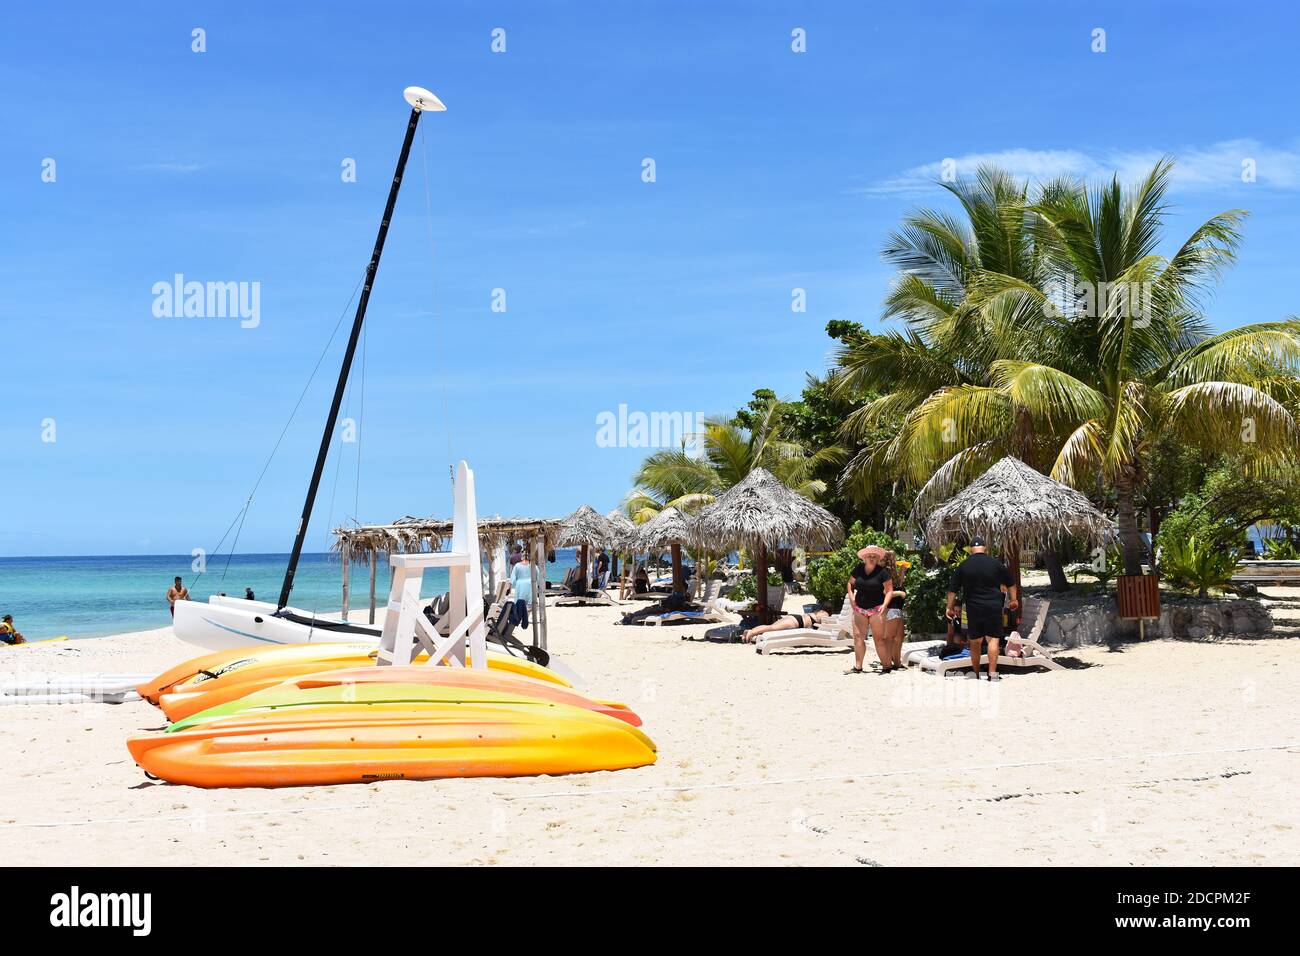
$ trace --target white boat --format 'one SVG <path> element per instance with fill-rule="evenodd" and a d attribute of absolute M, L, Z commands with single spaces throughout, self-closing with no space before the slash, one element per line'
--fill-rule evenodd
<path fill-rule="evenodd" d="M 212 651 L 264 645 L 369 641 L 379 644 L 383 633 L 380 627 L 349 623 L 337 618 L 322 617 L 287 604 L 349 374 L 414 135 L 422 113 L 446 110 L 435 94 L 418 87 L 408 87 L 403 95 L 411 107 L 409 122 L 381 221 L 320 446 L 278 603 L 214 596 L 206 602 L 176 601 L 173 625 L 176 636 L 185 641 Z M 472 495 L 467 509 L 458 498 L 455 522 L 462 528 L 477 528 Z M 491 650 L 524 654 L 540 662 L 545 653 L 512 640 L 508 648 L 500 644 Z M 462 611 L 451 616 L 454 623 L 465 616 L 469 595 L 463 595 Z"/>
<path fill-rule="evenodd" d="M 214 596 L 208 602 L 180 601 L 175 603 L 174 631 L 181 640 L 209 650 L 219 650 L 263 644 L 274 645 L 372 640 L 377 644 L 382 630 L 377 626 L 345 624 L 339 619 L 317 617 L 308 612 L 288 607 L 280 610 L 273 603 Z"/>

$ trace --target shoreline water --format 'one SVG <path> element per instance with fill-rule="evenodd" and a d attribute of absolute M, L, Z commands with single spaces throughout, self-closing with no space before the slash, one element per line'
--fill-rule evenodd
<path fill-rule="evenodd" d="M 175 575 L 181 575 L 194 600 L 204 601 L 220 591 L 240 598 L 249 586 L 260 600 L 276 599 L 289 555 L 272 553 L 225 556 L 208 556 L 205 573 L 196 572 L 192 555 L 66 556 L 56 557 L 0 557 L 0 614 L 13 613 L 17 629 L 32 641 L 64 636 L 75 640 L 93 639 L 170 626 L 165 594 Z M 322 614 L 335 613 L 342 605 L 341 561 L 333 553 L 311 553 L 302 555 L 291 601 L 294 606 Z M 368 607 L 368 565 L 353 564 L 350 608 Z M 557 583 L 577 560 L 574 549 L 558 549 L 555 562 L 547 563 L 546 579 Z M 427 598 L 446 590 L 447 570 L 435 568 L 425 575 L 424 592 Z M 376 567 L 376 602 L 382 606 L 389 588 L 389 567 L 381 562 Z"/>

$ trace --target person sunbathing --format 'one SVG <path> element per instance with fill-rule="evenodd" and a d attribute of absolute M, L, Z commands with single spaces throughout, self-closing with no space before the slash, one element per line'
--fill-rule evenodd
<path fill-rule="evenodd" d="M 824 605 L 812 613 L 796 614 L 787 613 L 771 624 L 757 626 L 742 633 L 741 638 L 742 643 L 753 643 L 754 639 L 763 634 L 800 628 L 805 629 L 816 629 L 822 624 L 831 619 L 833 615 L 827 607 Z"/>

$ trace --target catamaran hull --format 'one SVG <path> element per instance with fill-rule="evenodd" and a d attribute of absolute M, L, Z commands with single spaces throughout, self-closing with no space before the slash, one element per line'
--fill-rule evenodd
<path fill-rule="evenodd" d="M 305 624 L 289 618 L 275 616 L 274 606 L 267 603 L 223 597 L 206 602 L 176 602 L 173 629 L 179 639 L 199 647 L 215 651 L 260 646 L 368 641 L 378 644 L 380 628 L 362 628 L 354 625 L 342 630 L 343 622 L 312 618 L 308 612 L 288 610 L 312 623 Z"/>

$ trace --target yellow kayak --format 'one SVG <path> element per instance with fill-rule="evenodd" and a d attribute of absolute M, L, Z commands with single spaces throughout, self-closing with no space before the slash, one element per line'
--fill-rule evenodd
<path fill-rule="evenodd" d="M 482 691 L 462 694 L 456 699 L 431 694 L 428 687 L 378 684 L 315 690 L 301 706 L 234 714 L 178 731 L 131 738 L 127 746 L 138 765 L 148 773 L 173 783 L 204 787 L 270 787 L 375 782 L 380 780 L 554 774 L 633 768 L 656 762 L 654 742 L 636 727 L 611 716 L 556 701 Z"/>
<path fill-rule="evenodd" d="M 225 650 L 198 657 L 170 669 L 137 689 L 141 697 L 161 707 L 168 718 L 174 721 L 281 683 L 286 680 L 323 671 L 376 665 L 377 651 L 373 643 L 360 642 L 345 644 L 307 644 Z M 572 686 L 553 671 L 523 659 L 492 653 L 488 657 L 489 671 L 506 672 L 565 687 Z"/>

